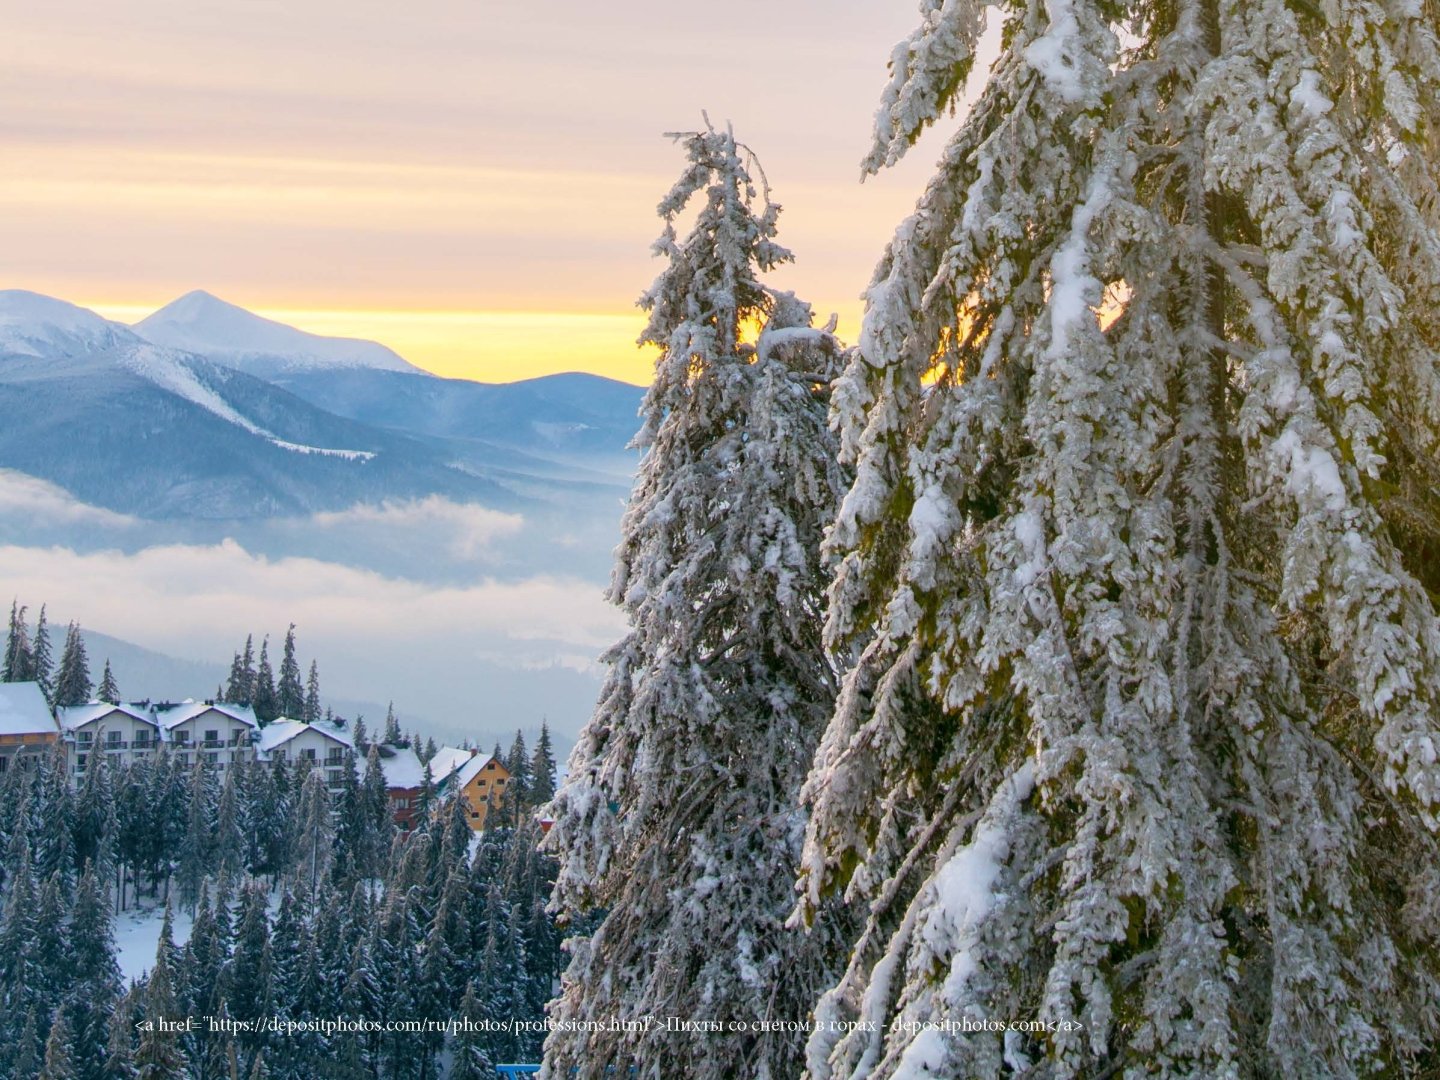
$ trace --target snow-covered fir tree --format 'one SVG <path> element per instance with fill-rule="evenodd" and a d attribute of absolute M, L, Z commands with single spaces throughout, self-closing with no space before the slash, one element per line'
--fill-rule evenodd
<path fill-rule="evenodd" d="M 486 1080 L 495 1075 L 495 1069 L 486 1052 L 481 1027 L 484 1017 L 477 990 L 476 981 L 470 980 L 460 1007 L 460 1018 L 465 1024 L 455 1045 L 449 1080 Z"/>
<path fill-rule="evenodd" d="M 27 608 L 18 605 L 18 601 L 12 601 L 3 665 L 0 669 L 0 681 L 8 682 L 27 681 L 33 679 L 33 655 L 26 618 Z"/>
<path fill-rule="evenodd" d="M 291 623 L 285 636 L 276 692 L 276 705 L 281 716 L 294 719 L 305 719 L 305 689 L 302 683 L 301 671 L 296 655 L 295 624 Z"/>
<path fill-rule="evenodd" d="M 215 823 L 217 802 L 214 770 L 197 760 L 190 770 L 185 827 L 176 872 L 180 907 L 194 915 L 203 883 L 212 864 L 215 853 Z"/>
<path fill-rule="evenodd" d="M 798 1039 L 779 1034 L 707 1035 L 612 1030 L 610 1022 L 669 1015 L 745 1024 L 806 1015 L 822 975 L 824 937 L 785 931 L 803 825 L 795 798 L 832 703 L 835 679 L 818 640 L 824 576 L 818 547 L 843 483 L 826 423 L 825 382 L 837 350 L 830 332 L 811 327 L 808 306 L 766 290 L 758 275 L 791 257 L 775 240 L 778 207 L 756 189 L 750 156 L 729 131 L 712 130 L 681 136 L 689 164 L 658 210 L 666 224 L 655 249 L 669 264 L 640 302 L 651 316 L 641 340 L 662 350 L 634 445 L 645 452 L 626 515 L 609 597 L 629 615 L 630 631 L 606 656 L 611 671 L 551 808 L 556 822 L 546 841 L 562 862 L 554 903 L 570 911 L 601 907 L 608 912 L 589 940 L 577 943 L 553 1017 L 558 1021 L 601 1020 L 602 1031 L 553 1033 L 544 1048 L 548 1075 L 594 1077 L 638 1067 L 638 1076 L 794 1076 Z M 675 222 L 694 198 L 700 203 L 693 231 L 680 240 Z"/>
<path fill-rule="evenodd" d="M 530 799 L 533 804 L 539 806 L 548 802 L 554 796 L 556 783 L 556 764 L 553 741 L 548 725 L 548 720 L 542 719 L 541 731 L 529 764 Z"/>
<path fill-rule="evenodd" d="M 120 692 L 112 671 L 108 656 L 104 662 L 101 681 L 96 692 L 97 699 L 102 702 L 112 704 L 119 704 L 120 698 Z"/>
<path fill-rule="evenodd" d="M 192 1074 L 176 1029 L 183 1019 L 174 986 L 177 953 L 173 941 L 173 926 L 171 912 L 167 906 L 157 949 L 157 958 L 145 984 L 144 1001 L 145 1019 L 142 1024 L 133 1063 L 139 1080 L 189 1080 Z"/>
<path fill-rule="evenodd" d="M 860 648 L 806 790 L 813 811 L 802 871 L 807 904 L 841 891 L 869 917 L 818 1017 L 874 1025 L 816 1033 L 807 1056 L 810 1077 L 1352 1076 L 1432 1069 L 1440 1001 L 1437 954 L 1440 668 L 1433 553 L 1415 519 L 1435 521 L 1435 488 L 1418 481 L 1440 448 L 1440 245 L 1434 213 L 1440 81 L 1434 3 L 1027 0 L 1005 6 L 923 0 L 923 26 L 895 50 L 867 171 L 890 165 L 961 98 L 982 31 L 1000 19 L 1001 53 L 912 215 L 897 231 L 871 283 L 860 348 L 834 393 L 844 456 L 858 471 L 829 543 L 840 560 L 826 631 L 833 649 Z M 1053 1027 L 1027 1037 L 923 1027 L 983 1019 L 1036 1019 Z"/>
<path fill-rule="evenodd" d="M 319 722 L 322 716 L 318 669 L 318 663 L 312 659 L 307 677 L 303 708 L 300 719 L 312 724 Z M 357 725 L 357 733 L 363 731 Z"/>
<path fill-rule="evenodd" d="M 42 605 L 38 618 L 32 647 L 31 662 L 31 674 L 48 701 L 53 701 L 54 663 L 48 625 L 46 605 Z"/>
<path fill-rule="evenodd" d="M 225 689 L 225 700 L 235 704 L 249 705 L 253 699 L 255 678 L 253 646 L 253 635 L 248 635 L 242 652 L 235 652 Z"/>
<path fill-rule="evenodd" d="M 68 1024 L 74 1036 L 75 1065 L 82 1076 L 98 1076 L 103 1068 L 108 1031 L 121 991 L 120 977 L 115 958 L 109 899 L 105 882 L 91 864 L 87 867 L 78 887 L 76 902 L 69 922 L 66 945 L 71 961 L 65 1004 Z"/>
<path fill-rule="evenodd" d="M 291 843 L 292 857 L 291 874 L 296 887 L 312 897 L 327 874 L 335 854 L 334 846 L 335 834 L 330 800 L 321 769 L 312 769 L 306 774 L 297 802 L 297 815 L 294 823 L 295 833 Z"/>
<path fill-rule="evenodd" d="M 53 699 L 57 706 L 71 706 L 89 702 L 93 684 L 91 680 L 85 643 L 78 623 L 71 622 L 68 626 L 59 664 L 54 676 Z"/>
<path fill-rule="evenodd" d="M 263 724 L 267 724 L 281 716 L 280 705 L 272 668 L 268 656 L 268 636 L 262 639 L 257 668 L 253 679 L 250 702 L 257 718 Z"/>
<path fill-rule="evenodd" d="M 79 1080 L 80 1075 L 77 1069 L 71 1049 L 73 1036 L 66 1018 L 66 1012 L 63 1007 L 56 1011 L 46 1042 L 43 1063 L 39 1075 L 39 1080 Z"/>
<path fill-rule="evenodd" d="M 508 753 L 503 760 L 510 777 L 507 783 L 506 795 L 512 807 L 530 804 L 530 754 L 527 748 L 522 731 L 517 729 L 515 738 Z"/>

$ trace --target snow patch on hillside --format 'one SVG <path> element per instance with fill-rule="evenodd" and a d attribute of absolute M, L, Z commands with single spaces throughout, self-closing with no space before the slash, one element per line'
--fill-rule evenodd
<path fill-rule="evenodd" d="M 170 352 L 148 345 L 142 345 L 121 358 L 122 365 L 143 378 L 203 408 L 217 416 L 253 434 L 272 439 L 272 435 L 237 412 L 216 393 L 202 383 L 180 359 Z"/>
<path fill-rule="evenodd" d="M 346 460 L 363 462 L 374 459 L 375 453 L 370 451 L 328 448 L 323 448 L 293 443 L 269 435 L 269 441 L 276 446 L 291 452 L 341 458 Z"/>
<path fill-rule="evenodd" d="M 125 367 L 149 381 L 186 399 L 219 417 L 290 452 L 336 457 L 352 461 L 370 461 L 376 456 L 373 452 L 363 450 L 324 448 L 290 442 L 257 425 L 234 409 L 217 393 L 201 381 L 178 355 L 151 345 L 141 345 L 123 356 L 121 362 Z"/>
<path fill-rule="evenodd" d="M 127 983 L 138 980 L 154 966 L 164 915 L 164 905 L 155 906 L 146 901 L 144 906 L 136 906 L 118 914 L 115 919 L 114 932 L 116 955 L 122 978 Z M 194 920 L 191 915 L 177 908 L 172 910 L 172 932 L 175 945 L 180 948 L 188 941 Z"/>

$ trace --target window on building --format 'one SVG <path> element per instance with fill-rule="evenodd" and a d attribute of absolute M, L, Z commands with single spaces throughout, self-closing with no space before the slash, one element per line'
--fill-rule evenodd
<path fill-rule="evenodd" d="M 5 773 L 8 769 L 9 760 L 8 756 L 0 756 L 0 774 Z"/>
<path fill-rule="evenodd" d="M 77 736 L 79 744 L 84 745 L 89 745 L 93 740 L 94 733 L 90 731 L 80 731 Z"/>
<path fill-rule="evenodd" d="M 288 753 L 284 748 L 274 750 L 271 754 L 272 761 L 277 762 L 286 762 Z"/>
<path fill-rule="evenodd" d="M 174 739 L 177 744 L 187 744 L 190 740 L 190 733 L 184 729 L 175 731 L 174 735 Z"/>
<path fill-rule="evenodd" d="M 150 736 L 148 730 L 140 729 L 134 732 L 132 744 L 134 748 L 147 748 L 150 741 Z"/>
<path fill-rule="evenodd" d="M 317 751 L 313 748 L 301 749 L 301 757 L 306 760 L 314 762 L 317 757 Z"/>
<path fill-rule="evenodd" d="M 118 731 L 109 731 L 107 734 L 107 744 L 113 747 L 119 747 L 122 741 L 121 738 L 122 732 Z"/>
<path fill-rule="evenodd" d="M 79 772 L 85 768 L 88 755 L 84 753 L 77 754 L 76 765 L 76 771 Z"/>
<path fill-rule="evenodd" d="M 410 800 L 407 798 L 398 798 L 394 800 L 394 804 L 397 809 L 409 809 L 410 805 Z"/>
<path fill-rule="evenodd" d="M 242 728 L 233 728 L 231 735 L 231 746 L 238 746 L 243 744 L 246 731 Z"/>
<path fill-rule="evenodd" d="M 212 729 L 207 729 L 204 734 L 204 740 L 206 744 L 212 745 L 216 745 L 220 742 L 218 730 Z"/>

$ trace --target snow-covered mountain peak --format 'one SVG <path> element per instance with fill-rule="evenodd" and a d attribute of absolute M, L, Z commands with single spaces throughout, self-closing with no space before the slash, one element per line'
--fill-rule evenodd
<path fill-rule="evenodd" d="M 0 354 L 64 357 L 82 356 L 138 340 L 127 327 L 109 321 L 92 311 L 64 301 L 26 290 L 0 290 Z"/>
<path fill-rule="evenodd" d="M 279 373 L 339 368 L 360 368 L 417 373 L 421 372 L 387 347 L 376 342 L 312 334 L 263 317 L 197 289 L 171 302 L 135 325 L 134 330 L 149 342 L 207 356 L 218 362 L 265 378 Z"/>

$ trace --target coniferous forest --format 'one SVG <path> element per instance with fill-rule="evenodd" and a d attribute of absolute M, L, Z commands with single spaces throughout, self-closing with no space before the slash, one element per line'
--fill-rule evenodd
<path fill-rule="evenodd" d="M 545 909 L 554 877 L 554 861 L 537 851 L 540 834 L 529 791 L 543 797 L 555 780 L 547 748 L 526 759 L 520 737 L 515 800 L 477 837 L 456 798 L 435 801 L 412 832 L 396 830 L 373 744 L 362 773 L 352 762 L 333 796 L 315 768 L 261 762 L 230 768 L 221 781 L 204 765 L 181 769 L 168 752 L 118 770 L 96 753 L 76 786 L 67 783 L 63 753 L 0 776 L 0 843 L 4 905 L 0 925 L 0 1076 L 82 1080 L 106 1078 L 352 1077 L 437 1078 L 442 1051 L 453 1076 L 492 1076 L 488 1062 L 536 1057 L 543 1037 L 543 1009 L 561 964 L 559 931 Z M 165 909 L 158 951 L 144 978 L 128 986 L 116 965 L 113 928 L 118 908 L 142 904 Z M 338 1018 L 418 1022 L 467 1019 L 471 1032 L 267 1030 L 264 1025 Z M 198 1026 L 188 1031 L 147 1030 L 146 1020 L 188 1018 Z M 172 913 L 192 920 L 188 938 L 178 947 L 171 932 Z"/>

